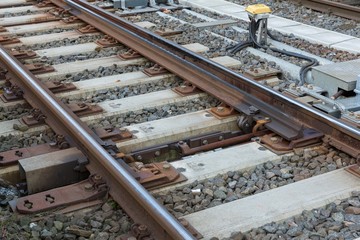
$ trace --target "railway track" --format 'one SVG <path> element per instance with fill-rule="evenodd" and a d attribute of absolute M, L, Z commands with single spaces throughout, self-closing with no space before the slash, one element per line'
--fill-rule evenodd
<path fill-rule="evenodd" d="M 335 1 L 321 0 L 309 1 L 305 0 L 307 1 L 300 1 L 300 3 L 304 6 L 321 12 L 330 13 L 346 18 L 355 20 L 359 21 L 360 19 L 360 11 L 359 2 L 357 2 L 357 5 L 348 4 L 347 5 L 345 0 L 345 2 L 339 1 Z"/>
<path fill-rule="evenodd" d="M 350 197 L 353 202 L 358 199 L 358 178 L 341 169 L 356 163 L 359 156 L 359 132 L 357 124 L 332 117 L 270 88 L 268 82 L 275 81 L 274 89 L 281 81 L 273 75 L 258 82 L 239 74 L 244 72 L 237 59 L 207 54 L 212 60 L 200 55 L 211 50 L 200 43 L 179 46 L 173 42 L 183 31 L 160 28 L 155 34 L 84 1 L 76 0 L 61 1 L 53 0 L 41 7 L 24 6 L 11 8 L 15 3 L 1 3 L 0 14 L 11 15 L 2 20 L 2 45 L 1 49 L 2 71 L 4 121 L 0 123 L 4 150 L 11 150 L 2 153 L 2 176 L 15 182 L 26 175 L 27 190 L 31 195 L 20 198 L 12 207 L 22 213 L 35 213 L 41 210 L 49 210 L 80 201 L 100 198 L 109 193 L 136 224 L 131 227 L 131 234 L 138 238 L 151 236 L 155 239 L 189 239 L 201 236 L 189 228 L 190 224 L 207 239 L 213 237 L 228 237 L 233 232 L 245 232 L 273 221 L 280 221 L 314 208 L 320 208 L 329 202 Z M 295 155 L 280 156 L 265 149 L 259 142 L 267 145 L 278 153 L 323 142 L 324 146 L 295 151 Z M 225 25 L 233 22 L 211 20 L 209 24 L 200 23 L 197 27 Z M 212 150 L 239 143 L 248 142 L 252 139 L 257 141 L 213 152 Z M 153 161 L 174 160 L 185 156 L 193 157 L 170 163 L 152 163 Z M 82 183 L 43 192 L 51 188 L 76 182 L 85 179 Z M 62 197 L 66 191 L 81 191 L 74 197 Z M 60 178 L 58 168 L 65 166 L 67 171 L 74 169 Z M 264 233 L 275 234 L 268 224 Z M 358 166 L 354 165 L 349 169 L 356 173 Z M 43 182 L 44 171 L 50 180 Z M 191 155 L 204 151 L 211 151 L 202 155 Z M 13 141 L 22 143 L 14 145 L 22 149 L 14 149 Z M 182 219 L 183 226 L 172 216 Z M 219 159 L 227 159 L 219 167 Z M 237 216 L 229 219 L 230 211 Z M 149 21 L 137 24 L 149 26 Z M 264 55 L 257 50 L 253 50 L 254 54 Z M 177 184 L 167 187 L 174 179 Z M 77 237 L 80 231 L 71 230 Z M 294 198 L 287 199 L 289 191 Z M 151 195 L 144 187 L 152 190 Z M 19 5 L 29 3 L 20 1 Z M 233 40 L 225 39 L 231 44 Z"/>

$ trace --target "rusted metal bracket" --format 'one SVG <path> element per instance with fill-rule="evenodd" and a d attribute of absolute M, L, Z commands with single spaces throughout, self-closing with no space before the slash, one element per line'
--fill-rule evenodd
<path fill-rule="evenodd" d="M 19 213 L 28 214 L 40 212 L 49 210 L 55 208 L 69 205 L 77 203 L 90 201 L 106 197 L 108 192 L 109 188 L 106 183 L 101 176 L 97 175 L 92 175 L 86 180 L 82 181 L 78 183 L 67 186 L 58 188 L 24 197 L 17 199 L 16 205 L 16 209 Z"/>
<path fill-rule="evenodd" d="M 18 59 L 30 59 L 36 57 L 37 55 L 34 51 L 30 50 L 11 50 L 10 53 L 12 55 Z"/>
<path fill-rule="evenodd" d="M 155 65 L 149 68 L 144 69 L 143 72 L 147 75 L 151 77 L 151 76 L 155 76 L 164 74 L 169 73 L 168 70 L 161 66 L 157 64 L 155 64 Z"/>
<path fill-rule="evenodd" d="M 92 33 L 98 32 L 98 30 L 94 27 L 90 25 L 85 25 L 87 26 L 77 29 L 77 31 L 83 34 Z"/>
<path fill-rule="evenodd" d="M 182 96 L 186 96 L 200 93 L 203 91 L 201 90 L 187 81 L 185 81 L 184 84 L 178 87 L 176 87 L 172 90 Z"/>
<path fill-rule="evenodd" d="M 43 124 L 46 118 L 46 116 L 38 109 L 36 108 L 31 110 L 30 115 L 25 116 L 21 118 L 22 122 L 28 126 L 35 126 L 41 124 Z"/>
<path fill-rule="evenodd" d="M 197 239 L 202 239 L 203 237 L 200 232 L 197 231 L 188 221 L 184 219 L 180 219 L 179 221 L 193 236 Z"/>
<path fill-rule="evenodd" d="M 254 137 L 264 136 L 262 135 L 269 133 L 268 129 L 256 132 L 252 133 L 252 132 L 245 134 L 241 131 L 236 131 L 232 132 L 228 131 L 224 132 L 216 132 L 187 139 L 177 142 L 170 143 L 136 151 L 124 156 L 124 158 L 130 162 L 135 161 L 150 162 L 154 158 L 160 157 L 162 155 L 167 154 L 171 151 L 177 151 L 180 157 L 194 154 L 200 152 L 212 150 L 218 148 L 225 147 L 244 142 L 249 141 Z"/>
<path fill-rule="evenodd" d="M 55 71 L 55 69 L 51 66 L 35 63 L 37 64 L 25 64 L 25 66 L 28 70 L 34 74 L 41 74 Z"/>
<path fill-rule="evenodd" d="M 333 138 L 331 136 L 327 135 L 323 138 L 323 142 L 332 146 L 338 149 L 347 153 L 353 157 L 360 160 L 360 146 L 352 146 L 344 144 L 343 142 Z M 342 138 L 346 139 L 346 136 L 342 136 Z M 344 142 L 346 142 L 345 140 Z"/>
<path fill-rule="evenodd" d="M 126 60 L 140 58 L 143 56 L 141 55 L 136 51 L 132 49 L 130 49 L 126 52 L 121 54 L 117 54 L 119 55 L 117 56 L 123 60 Z"/>
<path fill-rule="evenodd" d="M 232 116 L 239 114 L 233 109 L 235 108 L 225 105 L 227 104 L 221 103 L 218 107 L 214 107 L 210 109 L 209 113 L 210 113 L 215 116 L 215 117 L 219 119 L 222 119 Z"/>
<path fill-rule="evenodd" d="M 4 90 L 3 94 L 0 95 L 0 97 L 4 102 L 17 101 L 17 100 L 22 99 L 23 93 L 23 91 L 16 85 L 10 84 L 12 83 L 8 80 L 7 79 L 4 85 Z"/>
<path fill-rule="evenodd" d="M 53 81 L 46 81 L 48 82 L 44 82 L 45 86 L 52 92 L 55 93 L 64 92 L 73 91 L 71 90 L 76 90 L 76 86 L 72 83 L 62 83 L 57 81 L 51 82 Z"/>
<path fill-rule="evenodd" d="M 80 22 L 80 20 L 75 16 L 69 16 L 71 17 L 63 18 L 62 17 L 61 21 L 67 24 L 78 22 Z"/>
<path fill-rule="evenodd" d="M 354 164 L 356 165 L 352 165 L 344 169 L 347 171 L 356 176 L 360 178 L 360 168 L 359 164 Z"/>
<path fill-rule="evenodd" d="M 54 6 L 51 1 L 47 0 L 43 0 L 43 1 L 35 5 L 36 7 L 41 8 L 50 7 Z"/>
<path fill-rule="evenodd" d="M 245 71 L 244 74 L 246 76 L 258 81 L 266 79 L 272 77 L 276 76 L 280 77 L 282 73 L 281 72 L 280 70 L 269 67 L 261 68 L 257 68 L 251 67 L 250 69 Z"/>
<path fill-rule="evenodd" d="M 20 43 L 20 40 L 14 36 L 0 36 L 0 44 L 3 45 L 7 45 L 11 44 Z"/>
<path fill-rule="evenodd" d="M 0 166 L 4 166 L 8 165 L 15 164 L 19 161 L 18 160 L 47 153 L 58 151 L 69 147 L 69 145 L 65 140 L 63 137 L 59 136 L 56 142 L 52 143 L 38 145 L 31 147 L 15 149 L 0 153 Z"/>
<path fill-rule="evenodd" d="M 279 152 L 279 153 L 291 151 L 295 148 L 298 148 L 308 146 L 314 144 L 320 143 L 321 142 L 323 137 L 324 137 L 323 133 L 321 133 L 313 129 L 304 129 L 303 133 L 304 133 L 303 137 L 290 141 L 288 141 L 279 136 L 274 133 L 268 134 L 260 138 L 260 142 L 275 152 Z"/>
<path fill-rule="evenodd" d="M 103 48 L 116 46 L 119 42 L 115 39 L 107 35 L 106 35 L 101 39 L 96 41 L 96 45 L 97 44 L 102 47 L 103 47 Z"/>
<path fill-rule="evenodd" d="M 7 32 L 7 30 L 4 26 L 0 26 L 0 32 Z"/>
<path fill-rule="evenodd" d="M 94 114 L 102 112 L 103 110 L 100 106 L 87 103 L 71 103 L 66 105 L 70 108 L 70 110 L 73 112 L 78 116 L 85 116 Z"/>
<path fill-rule="evenodd" d="M 155 163 L 151 163 L 145 164 L 141 162 L 132 162 L 128 164 L 132 171 L 132 173 L 136 180 L 146 188 L 150 189 L 161 186 L 164 186 L 181 182 L 187 179 L 181 174 L 173 167 L 169 163 L 165 162 Z"/>
<path fill-rule="evenodd" d="M 168 36 L 179 35 L 177 34 L 181 34 L 184 32 L 181 30 L 174 30 L 166 28 L 164 29 L 155 30 L 154 33 L 164 37 Z"/>
<path fill-rule="evenodd" d="M 104 140 L 111 140 L 115 142 L 129 140 L 133 138 L 133 134 L 127 129 L 123 128 L 116 128 L 109 126 L 108 127 L 98 128 L 94 129 L 95 134 L 101 139 Z"/>
<path fill-rule="evenodd" d="M 138 239 L 149 240 L 154 240 L 156 239 L 151 236 L 151 233 L 146 225 L 136 223 L 132 225 L 130 230 L 129 233 L 121 235 L 120 238 L 120 240 Z"/>
<path fill-rule="evenodd" d="M 65 16 L 63 15 L 68 14 L 70 17 L 69 11 L 70 10 L 66 9 L 55 7 L 57 8 L 53 8 L 48 11 L 48 13 L 53 15 L 56 16 Z"/>

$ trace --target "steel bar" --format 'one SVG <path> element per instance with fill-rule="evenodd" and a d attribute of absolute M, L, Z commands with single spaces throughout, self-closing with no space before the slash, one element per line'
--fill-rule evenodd
<path fill-rule="evenodd" d="M 304 6 L 321 12 L 330 13 L 349 19 L 354 19 L 352 20 L 360 21 L 360 7 L 350 5 L 339 2 L 332 1 L 326 0 L 300 0 L 300 3 Z"/>
<path fill-rule="evenodd" d="M 50 0 L 55 4 L 68 10 L 82 20 L 92 25 L 148 58 L 154 61 L 179 76 L 207 92 L 217 97 L 237 110 L 241 112 L 246 110 L 249 104 L 254 105 L 262 110 L 261 111 L 271 117 L 272 121 L 264 126 L 271 130 L 283 128 L 282 132 L 288 131 L 288 136 L 284 137 L 290 138 L 295 136 L 295 132 L 298 131 L 299 122 L 318 130 L 334 139 L 359 150 L 355 152 L 346 152 L 356 158 L 360 156 L 360 130 L 348 125 L 337 119 L 290 98 L 285 96 L 280 93 L 247 78 L 205 58 L 151 32 L 143 29 L 95 6 L 91 6 L 86 2 L 79 0 Z"/>
<path fill-rule="evenodd" d="M 106 181 L 110 188 L 110 192 L 116 201 L 120 203 L 135 222 L 147 225 L 154 235 L 156 239 L 193 239 L 192 235 L 162 206 L 133 178 L 131 174 L 122 167 L 99 143 L 90 132 L 90 129 L 82 124 L 78 118 L 71 112 L 58 100 L 56 100 L 54 95 L 28 70 L 23 67 L 19 61 L 12 56 L 8 54 L 4 48 L 0 45 L 0 59 L 5 68 L 14 75 L 18 84 L 23 90 L 25 99 L 30 101 L 32 106 L 36 106 L 47 116 L 46 121 L 52 123 L 51 126 L 55 131 L 71 137 L 76 146 L 89 158 L 90 162 L 89 167 L 92 173 L 100 174 Z"/>

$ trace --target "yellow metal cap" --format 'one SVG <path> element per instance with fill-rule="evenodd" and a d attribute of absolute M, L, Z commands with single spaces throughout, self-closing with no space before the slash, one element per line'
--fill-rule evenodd
<path fill-rule="evenodd" d="M 259 14 L 271 13 L 271 9 L 269 7 L 264 4 L 256 4 L 252 5 L 249 5 L 245 10 L 249 13 L 254 15 Z"/>

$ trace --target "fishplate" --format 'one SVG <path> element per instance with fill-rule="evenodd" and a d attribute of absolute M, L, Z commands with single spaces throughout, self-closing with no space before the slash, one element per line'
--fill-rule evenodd
<path fill-rule="evenodd" d="M 17 38 L 13 36 L 0 36 L 0 44 L 3 45 L 7 45 L 11 44 L 20 43 L 20 40 Z"/>
<path fill-rule="evenodd" d="M 73 90 L 76 90 L 76 86 L 72 83 L 63 83 L 56 81 L 46 81 L 48 82 L 44 82 L 44 84 L 50 91 L 54 93 L 65 92 Z"/>
<path fill-rule="evenodd" d="M 32 147 L 22 148 L 11 150 L 4 152 L 0 153 L 0 166 L 2 166 L 14 164 L 18 162 L 18 160 L 47 153 L 52 152 L 58 151 L 69 147 L 69 145 L 63 138 L 62 142 L 60 136 L 59 141 L 53 143 L 37 145 Z"/>
<path fill-rule="evenodd" d="M 123 128 L 115 128 L 110 126 L 108 127 L 98 128 L 94 129 L 95 134 L 100 138 L 103 140 L 111 140 L 115 142 L 128 140 L 133 138 L 133 134 L 127 129 Z"/>
<path fill-rule="evenodd" d="M 107 35 L 106 35 L 101 39 L 96 41 L 96 45 L 97 44 L 102 47 L 106 48 L 107 47 L 112 47 L 117 45 L 118 43 L 119 42 L 115 39 Z"/>
<path fill-rule="evenodd" d="M 149 68 L 144 69 L 143 72 L 147 75 L 151 77 L 151 76 L 155 76 L 164 74 L 169 73 L 168 70 L 161 66 L 157 64 L 155 64 L 155 65 Z"/>
<path fill-rule="evenodd" d="M 46 211 L 51 209 L 69 205 L 77 203 L 86 202 L 99 199 L 106 197 L 109 189 L 102 177 L 98 175 L 91 175 L 88 179 L 75 184 L 63 187 L 53 189 L 48 191 L 42 192 L 17 199 L 16 204 L 16 210 L 20 213 L 26 214 L 35 213 L 42 211 Z"/>
<path fill-rule="evenodd" d="M 70 109 L 73 112 L 78 116 L 84 116 L 91 115 L 97 113 L 104 111 L 103 110 L 100 106 L 87 103 L 69 103 L 71 104 L 66 104 Z"/>
<path fill-rule="evenodd" d="M 31 73 L 36 74 L 41 74 L 55 71 L 55 69 L 51 66 L 43 64 L 35 63 L 37 64 L 25 64 L 25 66 Z"/>
<path fill-rule="evenodd" d="M 87 26 L 77 29 L 77 31 L 83 34 L 91 33 L 95 33 L 99 31 L 94 27 L 90 25 L 85 25 Z"/>
<path fill-rule="evenodd" d="M 118 54 L 119 58 L 123 59 L 121 60 L 126 60 L 140 58 L 143 56 L 141 55 L 136 51 L 132 49 L 130 49 L 126 52 L 121 54 Z"/>
<path fill-rule="evenodd" d="M 12 55 L 18 59 L 30 59 L 36 57 L 37 55 L 34 51 L 30 50 L 11 50 L 10 53 Z"/>

